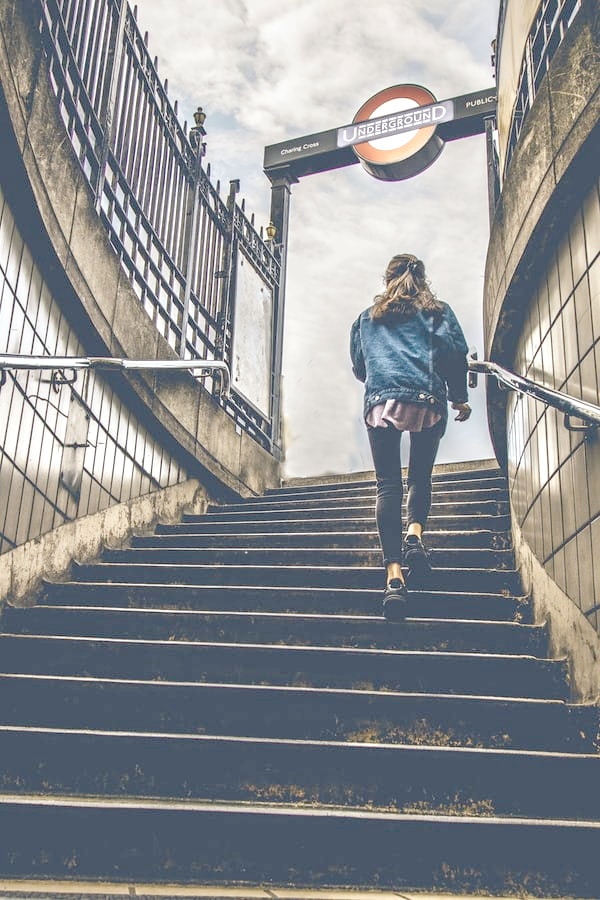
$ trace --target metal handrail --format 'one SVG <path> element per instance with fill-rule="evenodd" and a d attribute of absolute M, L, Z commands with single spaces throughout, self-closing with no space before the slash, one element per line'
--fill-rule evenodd
<path fill-rule="evenodd" d="M 571 431 L 588 431 L 592 428 L 600 426 L 600 406 L 587 402 L 564 393 L 541 385 L 532 380 L 504 368 L 496 363 L 471 359 L 469 366 L 470 372 L 491 375 L 508 388 L 522 394 L 531 396 L 535 399 L 553 407 L 564 413 L 564 426 Z M 577 418 L 587 423 L 583 425 L 573 425 L 570 421 L 571 416 Z"/>
<path fill-rule="evenodd" d="M 218 394 L 222 397 L 230 396 L 231 379 L 228 365 L 224 361 L 197 359 L 175 360 L 138 360 L 97 357 L 63 357 L 8 354 L 0 354 L 0 368 L 3 384 L 5 377 L 4 370 L 51 370 L 55 371 L 88 369 L 109 370 L 149 370 L 158 372 L 172 370 L 191 370 L 196 378 L 207 377 L 215 371 L 221 372 L 221 381 Z M 200 370 L 197 374 L 195 370 Z"/>

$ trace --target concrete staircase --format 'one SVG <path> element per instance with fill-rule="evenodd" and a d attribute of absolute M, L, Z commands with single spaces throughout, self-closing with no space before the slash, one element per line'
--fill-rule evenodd
<path fill-rule="evenodd" d="M 223 507 L 134 539 L 129 550 L 107 550 L 97 564 L 74 565 L 71 582 L 48 584 L 38 606 L 4 610 L 0 639 L 1 879 L 77 879 L 208 884 L 406 889 L 588 897 L 600 897 L 600 757 L 597 753 L 598 709 L 570 704 L 566 661 L 547 659 L 547 630 L 534 623 L 513 564 L 505 483 L 495 468 L 476 466 L 436 473 L 428 540 L 436 570 L 429 583 L 412 592 L 407 621 L 391 625 L 380 616 L 383 575 L 374 524 L 374 483 L 361 480 L 289 486 L 263 497 Z"/>

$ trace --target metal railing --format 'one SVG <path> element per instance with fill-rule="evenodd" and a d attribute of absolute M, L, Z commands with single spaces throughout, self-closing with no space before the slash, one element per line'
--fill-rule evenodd
<path fill-rule="evenodd" d="M 274 322 L 278 317 L 281 265 L 273 250 L 237 199 L 239 181 L 231 179 L 228 196 L 221 197 L 221 186 L 211 184 L 210 165 L 205 166 L 205 114 L 199 106 L 192 127 L 179 123 L 177 105 L 169 100 L 167 82 L 159 77 L 157 58 L 150 55 L 147 35 L 139 30 L 136 11 L 125 0 L 39 0 L 40 30 L 52 85 L 69 138 L 94 197 L 96 209 L 140 303 L 160 333 L 180 357 L 222 360 L 232 369 L 237 262 L 242 260 L 250 265 L 272 297 Z M 268 411 L 255 408 L 233 382 L 230 394 L 219 397 L 225 411 L 262 446 L 275 453 L 280 429 Z M 278 398 L 280 377 L 274 352 L 270 375 L 271 397 Z"/>
<path fill-rule="evenodd" d="M 220 372 L 219 396 L 226 398 L 230 393 L 231 382 L 229 368 L 225 362 L 209 360 L 135 360 L 105 357 L 71 357 L 31 356 L 15 354 L 0 354 L 0 387 L 4 384 L 6 377 L 5 370 L 47 370 L 56 373 L 51 382 L 56 385 L 73 383 L 75 379 L 66 377 L 65 372 L 92 369 L 114 371 L 122 371 L 149 370 L 157 372 L 172 371 L 191 371 L 196 378 L 208 377 L 214 372 Z"/>
<path fill-rule="evenodd" d="M 600 407 L 557 390 L 541 385 L 529 378 L 517 374 L 495 363 L 488 361 L 480 361 L 472 357 L 469 363 L 469 383 L 472 387 L 476 386 L 478 373 L 493 376 L 498 382 L 506 388 L 531 397 L 564 413 L 564 425 L 570 431 L 581 431 L 589 434 L 594 429 L 600 426 Z M 571 417 L 581 420 L 584 424 L 576 425 L 571 422 Z"/>
<path fill-rule="evenodd" d="M 540 87 L 541 82 L 549 67 L 551 61 L 581 6 L 581 0 L 542 0 L 526 40 L 504 162 L 504 173 L 506 173 L 525 121 Z"/>

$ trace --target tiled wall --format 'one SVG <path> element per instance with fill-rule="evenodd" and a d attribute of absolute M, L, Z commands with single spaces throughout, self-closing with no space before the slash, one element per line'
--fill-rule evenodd
<path fill-rule="evenodd" d="M 563 424 L 563 415 L 532 399 L 511 394 L 508 403 L 508 453 L 513 506 L 524 536 L 548 573 L 580 609 L 595 628 L 600 632 L 600 429 L 586 439 L 582 433 L 568 431 Z M 600 406 L 600 187 L 598 183 L 588 194 L 573 220 L 565 223 L 564 237 L 549 260 L 545 275 L 533 293 L 514 359 L 514 370 L 551 387 Z"/>
<path fill-rule="evenodd" d="M 110 386 L 92 370 L 80 372 L 74 385 L 51 383 L 49 371 L 7 371 L 4 383 L 0 385 L 0 555 L 66 522 L 184 481 L 187 476 L 183 468 L 144 426 Z M 45 280 L 0 188 L 0 354 L 59 356 L 86 356 L 86 350 Z M 67 483 L 65 471 L 71 472 L 71 480 Z"/>

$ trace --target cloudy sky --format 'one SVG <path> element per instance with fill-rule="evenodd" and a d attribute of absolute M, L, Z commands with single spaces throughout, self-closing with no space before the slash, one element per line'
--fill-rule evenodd
<path fill-rule="evenodd" d="M 366 99 L 388 86 L 406 83 L 422 84 L 440 100 L 493 86 L 489 47 L 495 34 L 498 0 L 302 0 L 138 0 L 138 25 L 149 32 L 149 51 L 158 57 L 160 75 L 169 79 L 169 97 L 178 100 L 180 118 L 193 125 L 192 113 L 200 104 L 207 113 L 207 155 L 214 182 L 218 177 L 227 190 L 229 180 L 239 177 L 248 215 L 254 211 L 257 226 L 269 222 L 270 185 L 262 170 L 264 146 L 348 124 Z M 351 323 L 382 286 L 381 276 L 392 254 L 409 251 L 423 258 L 434 290 L 455 309 L 470 345 L 477 346 L 482 357 L 482 288 L 488 230 L 484 137 L 477 136 L 447 144 L 440 158 L 427 171 L 410 180 L 387 184 L 372 177 L 358 165 L 305 178 L 292 189 L 284 350 L 284 405 L 287 476 L 361 471 L 372 467 L 361 416 L 362 386 L 350 374 L 348 336 Z M 437 461 L 487 458 L 493 455 L 486 430 L 484 386 L 470 395 L 475 414 L 466 425 L 451 422 Z"/>

